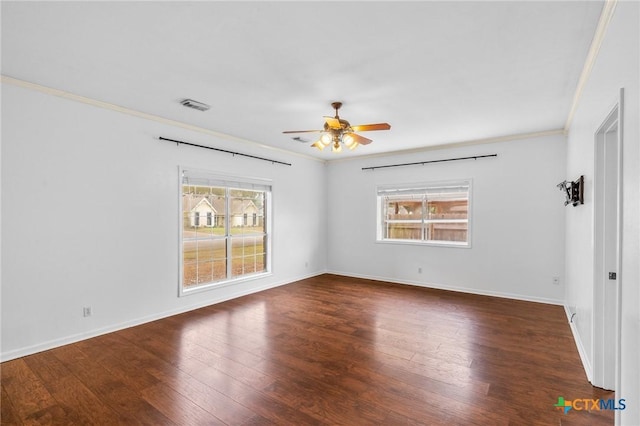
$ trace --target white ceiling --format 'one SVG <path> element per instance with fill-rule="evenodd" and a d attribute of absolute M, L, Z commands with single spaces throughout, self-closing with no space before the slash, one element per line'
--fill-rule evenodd
<path fill-rule="evenodd" d="M 603 1 L 499 2 L 360 2 L 2 2 L 2 74 L 274 147 L 326 159 L 379 153 L 563 128 L 602 8 Z M 354 124 L 389 122 L 392 130 L 362 133 L 375 142 L 343 154 L 322 153 L 309 147 L 314 135 L 300 135 L 310 141 L 303 145 L 282 134 L 282 130 L 319 129 L 323 124 L 322 115 L 332 115 L 331 101 L 344 102 L 340 115 Z M 187 97 L 212 105 L 207 113 L 188 109 L 178 103 Z"/>

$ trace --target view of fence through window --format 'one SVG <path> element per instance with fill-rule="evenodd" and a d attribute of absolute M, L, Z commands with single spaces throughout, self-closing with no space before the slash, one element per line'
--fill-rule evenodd
<path fill-rule="evenodd" d="M 469 184 L 462 183 L 453 185 L 441 186 L 429 186 L 418 188 L 402 188 L 384 189 L 378 191 L 381 213 L 381 229 L 378 234 L 380 240 L 399 240 L 419 242 L 447 243 L 453 245 L 468 245 L 469 239 Z"/>
<path fill-rule="evenodd" d="M 267 271 L 267 232 L 265 224 L 265 210 L 267 199 L 265 190 L 239 189 L 226 186 L 217 186 L 194 184 L 182 184 L 182 221 L 183 289 L 232 279 Z"/>

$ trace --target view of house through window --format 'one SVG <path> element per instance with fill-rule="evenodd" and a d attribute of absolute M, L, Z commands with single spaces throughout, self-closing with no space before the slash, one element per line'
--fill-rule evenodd
<path fill-rule="evenodd" d="M 378 241 L 399 241 L 446 245 L 469 246 L 470 242 L 469 228 L 470 186 L 470 181 L 458 181 L 458 182 L 382 187 L 378 187 Z"/>
<path fill-rule="evenodd" d="M 187 290 L 211 284 L 234 280 L 247 276 L 268 272 L 269 234 L 267 217 L 270 189 L 268 185 L 239 181 L 228 181 L 184 170 L 182 181 L 182 289 Z"/>

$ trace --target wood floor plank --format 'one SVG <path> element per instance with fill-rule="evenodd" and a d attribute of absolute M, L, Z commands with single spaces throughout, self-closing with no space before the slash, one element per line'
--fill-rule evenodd
<path fill-rule="evenodd" d="M 159 383 L 145 389 L 141 393 L 143 398 L 175 423 L 179 425 L 222 425 L 226 424 L 212 413 L 207 411 L 191 400 L 163 383 Z"/>
<path fill-rule="evenodd" d="M 227 394 L 232 393 L 228 389 L 238 383 L 228 376 L 204 365 L 192 359 L 184 359 L 177 371 L 167 372 L 155 371 L 162 381 L 174 390 L 195 403 L 227 424 L 242 424 L 257 414 Z M 216 381 L 209 381 L 208 376 L 213 372 Z M 198 368 L 190 368 L 195 362 Z"/>
<path fill-rule="evenodd" d="M 2 363 L 2 424 L 102 424 L 325 425 L 332 424 L 439 425 L 612 425 L 614 411 L 560 411 L 554 405 L 558 398 L 614 398 L 613 393 L 594 388 L 588 383 L 562 307 L 325 274 L 283 286 L 19 359 Z"/>
<path fill-rule="evenodd" d="M 69 345 L 51 350 L 53 355 L 65 365 L 84 385 L 92 390 L 105 404 L 118 413 L 120 418 L 129 423 L 137 423 L 170 425 L 174 423 L 141 398 L 140 394 L 136 392 L 121 381 L 113 377 L 109 371 L 82 352 L 77 345 Z"/>
<path fill-rule="evenodd" d="M 284 380 L 280 380 L 273 384 L 266 390 L 267 394 L 281 401 L 286 401 L 294 408 L 309 415 L 323 423 L 336 424 L 342 424 L 345 418 L 358 419 L 358 424 L 382 424 L 387 415 L 387 410 L 362 399 L 355 395 L 345 392 L 339 388 L 304 376 L 288 377 Z"/>
<path fill-rule="evenodd" d="M 106 405 L 94 394 L 49 351 L 33 355 L 24 359 L 31 369 L 35 371 L 54 399 L 65 409 L 67 418 L 81 424 L 107 425 L 119 421 L 125 421 L 117 413 Z"/>
<path fill-rule="evenodd" d="M 110 334 L 107 334 L 88 341 L 79 342 L 76 347 L 95 362 L 99 363 L 102 367 L 108 371 L 113 378 L 119 380 L 129 388 L 139 392 L 158 383 L 157 379 L 145 371 L 144 366 L 138 360 L 136 354 L 139 349 L 135 346 L 130 344 L 126 344 L 121 340 Z"/>
<path fill-rule="evenodd" d="M 37 375 L 30 369 L 23 359 L 16 359 L 2 364 L 1 372 L 2 384 L 18 415 L 22 422 L 30 422 L 44 417 L 48 417 L 51 413 L 57 413 L 58 410 L 48 411 L 57 406 L 56 402 Z"/>
<path fill-rule="evenodd" d="M 9 397 L 3 385 L 0 386 L 1 390 L 0 405 L 0 420 L 3 425 L 22 425 L 23 423 L 19 416 L 17 411 Z"/>
<path fill-rule="evenodd" d="M 245 366 L 231 359 L 217 355 L 216 353 L 202 346 L 195 346 L 190 353 L 191 358 L 201 361 L 204 364 L 232 377 L 236 380 L 246 384 L 255 389 L 262 389 L 275 381 L 275 378 L 269 376 L 253 368 Z"/>
<path fill-rule="evenodd" d="M 246 407 L 261 417 L 277 424 L 284 424 L 288 423 L 306 425 L 319 424 L 313 418 L 293 409 L 288 405 L 270 397 L 236 380 L 213 368 L 207 366 L 195 359 L 189 359 L 181 363 L 180 369 L 162 371 L 158 370 L 154 373 L 161 381 L 177 391 L 186 395 L 190 393 L 187 383 L 195 381 L 199 382 L 196 386 L 205 385 L 231 398 L 238 403 Z M 245 418 L 244 421 L 254 421 L 254 418 Z"/>

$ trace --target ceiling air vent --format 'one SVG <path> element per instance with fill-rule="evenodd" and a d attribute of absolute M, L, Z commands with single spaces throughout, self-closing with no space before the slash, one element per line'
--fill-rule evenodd
<path fill-rule="evenodd" d="M 202 111 L 206 111 L 211 108 L 210 107 L 209 105 L 190 99 L 185 99 L 180 102 L 183 106 Z"/>

